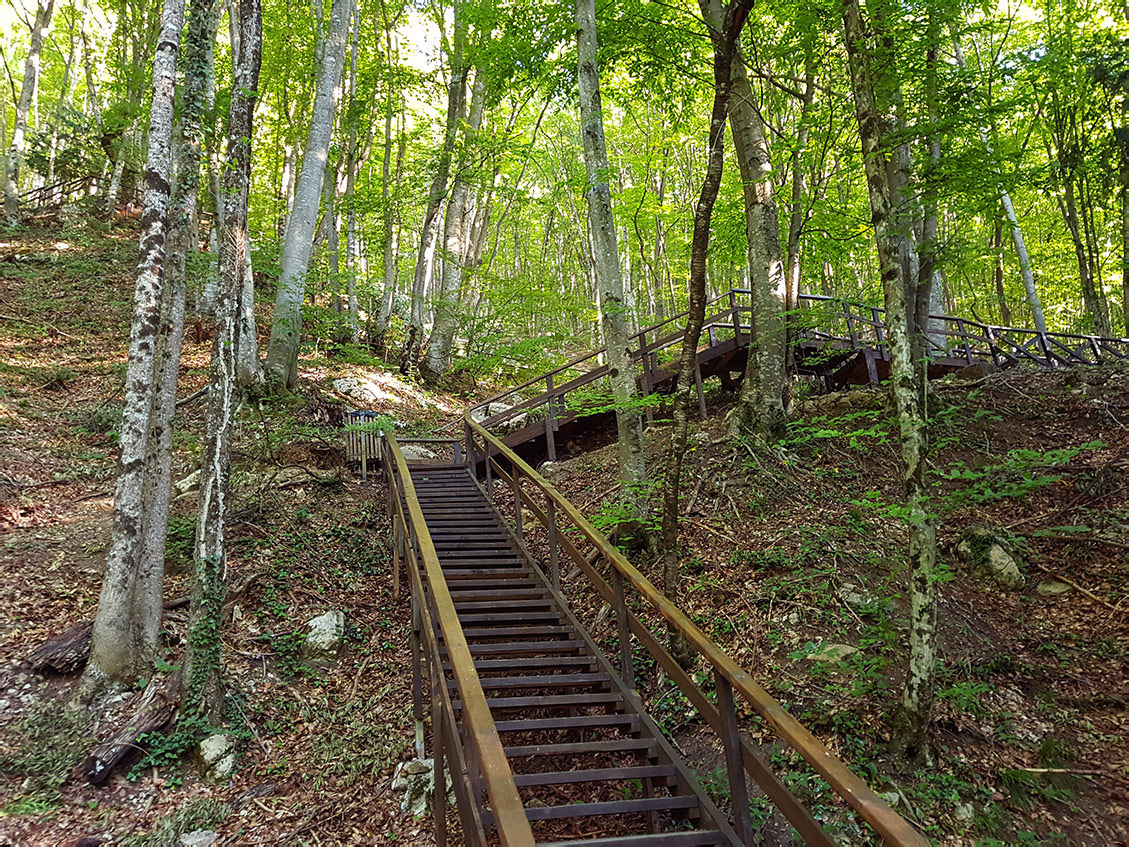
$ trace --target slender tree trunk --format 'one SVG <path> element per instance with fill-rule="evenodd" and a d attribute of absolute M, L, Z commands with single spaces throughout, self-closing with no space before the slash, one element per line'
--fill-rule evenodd
<path fill-rule="evenodd" d="M 748 431 L 767 439 L 775 438 L 782 430 L 785 418 L 783 399 L 787 342 L 783 314 L 787 309 L 786 281 L 779 242 L 779 218 L 774 192 L 771 153 L 765 132 L 763 105 L 756 102 L 739 52 L 732 62 L 732 85 L 729 106 L 729 120 L 744 190 L 754 341 L 750 348 L 742 388 L 731 426 L 734 436 Z"/>
<path fill-rule="evenodd" d="M 908 318 L 901 235 L 887 155 L 887 128 L 891 124 L 876 100 L 876 86 L 871 64 L 875 51 L 857 0 L 843 0 L 843 15 L 847 50 L 885 299 L 891 385 L 898 414 L 910 540 L 910 646 L 909 665 L 902 696 L 902 718 L 899 728 L 899 746 L 928 758 L 930 754 L 927 734 L 933 701 L 936 669 L 936 609 L 934 575 L 936 548 L 934 519 L 927 510 L 926 464 L 928 448 L 923 388 L 926 377 L 924 362 L 913 355 Z M 884 62 L 893 59 L 889 56 L 880 56 Z"/>
<path fill-rule="evenodd" d="M 11 147 L 8 154 L 8 176 L 5 187 L 7 192 L 4 198 L 5 213 L 11 223 L 18 222 L 19 173 L 25 149 L 29 115 L 38 87 L 43 42 L 49 29 L 54 7 L 54 0 L 39 0 L 32 28 L 29 49 L 20 96 L 17 105 Z"/>
<path fill-rule="evenodd" d="M 992 240 L 992 247 L 994 258 L 993 272 L 994 286 L 1000 311 L 1000 321 L 1003 326 L 1010 326 L 1012 319 L 1010 308 L 1008 303 L 1004 286 L 1004 275 L 1002 227 L 1001 222 L 997 219 L 994 225 Z"/>
<path fill-rule="evenodd" d="M 748 16 L 753 0 L 733 0 L 724 9 L 721 0 L 698 0 L 713 44 L 713 66 L 714 94 L 709 127 L 707 170 L 694 212 L 688 287 L 689 302 L 686 331 L 680 349 L 669 462 L 663 490 L 662 538 L 663 588 L 666 595 L 677 603 L 680 578 L 678 541 L 682 466 L 686 450 L 698 346 L 705 312 L 707 263 L 712 213 L 719 189 L 724 166 L 724 139 L 730 101 L 736 50 L 740 33 Z M 671 647 L 683 662 L 689 652 L 671 629 Z"/>
<path fill-rule="evenodd" d="M 323 181 L 326 177 L 329 146 L 333 127 L 335 91 L 341 79 L 352 0 L 335 0 L 322 49 L 322 60 L 304 155 L 293 204 L 288 218 L 280 263 L 281 269 L 273 323 L 266 361 L 266 369 L 270 376 L 287 387 L 293 387 L 298 380 L 298 358 L 306 280 Z"/>
<path fill-rule="evenodd" d="M 642 418 L 636 401 L 638 396 L 620 264 L 616 230 L 608 181 L 609 165 L 606 147 L 597 62 L 597 30 L 594 0 L 577 0 L 575 10 L 577 28 L 580 117 L 587 180 L 588 226 L 592 247 L 593 269 L 598 290 L 602 334 L 607 353 L 608 376 L 616 412 L 620 473 L 625 497 L 637 520 L 642 519 L 646 506 L 646 471 L 643 451 Z"/>
<path fill-rule="evenodd" d="M 468 170 L 476 136 L 481 127 L 485 107 L 486 75 L 477 69 L 472 89 L 471 104 L 460 157 L 447 202 L 443 236 L 442 265 L 442 284 L 435 299 L 435 318 L 426 353 L 421 364 L 421 371 L 432 380 L 447 372 L 451 368 L 453 344 L 459 322 L 458 307 L 464 272 L 470 251 L 469 237 L 470 233 L 467 218 L 470 186 Z"/>
<path fill-rule="evenodd" d="M 236 388 L 239 315 L 249 243 L 247 225 L 254 109 L 262 54 L 261 0 L 238 0 L 240 47 L 234 71 L 228 123 L 228 142 L 223 182 L 225 211 L 220 249 L 220 284 L 217 291 L 214 336 L 209 381 L 195 555 L 195 574 L 187 643 L 184 712 L 188 715 L 206 713 L 215 720 L 220 703 L 221 648 L 219 631 L 226 579 L 226 522 L 229 509 L 229 486 L 232 430 L 238 397 Z"/>
<path fill-rule="evenodd" d="M 153 504 L 145 502 L 145 478 L 154 401 L 163 304 L 162 282 L 170 191 L 172 120 L 177 57 L 184 20 L 184 0 L 166 0 L 162 11 L 160 36 L 153 64 L 153 84 L 144 206 L 121 426 L 119 440 L 121 455 L 118 471 L 111 544 L 92 636 L 91 656 L 84 679 L 84 689 L 92 693 L 108 682 L 127 684 L 139 676 L 156 649 L 156 627 L 137 616 L 137 607 L 146 514 Z"/>
<path fill-rule="evenodd" d="M 450 60 L 450 78 L 445 132 L 421 227 L 418 254 L 413 277 L 412 296 L 407 333 L 400 363 L 401 373 L 408 374 L 415 368 L 423 341 L 428 290 L 434 269 L 434 254 L 438 233 L 442 203 L 447 193 L 451 162 L 459 124 L 464 116 L 466 101 L 466 85 L 469 68 L 464 65 L 463 56 L 466 34 L 463 0 L 453 0 L 454 29 Z"/>

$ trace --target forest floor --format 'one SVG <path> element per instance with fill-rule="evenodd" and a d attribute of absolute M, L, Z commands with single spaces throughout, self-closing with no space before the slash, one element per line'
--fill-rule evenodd
<path fill-rule="evenodd" d="M 904 657 L 905 533 L 897 514 L 899 487 L 896 447 L 882 393 L 866 391 L 806 400 L 786 439 L 775 450 L 755 450 L 723 438 L 729 395 L 710 391 L 711 418 L 697 426 L 687 461 L 681 602 L 698 623 L 808 726 L 941 845 L 1110 845 L 1129 842 L 1128 600 L 1129 550 L 1129 372 L 1089 368 L 1054 374 L 1005 372 L 970 383 L 937 383 L 933 416 L 941 572 L 942 662 L 933 767 L 911 769 L 883 751 Z M 301 401 L 266 404 L 240 414 L 226 647 L 230 725 L 242 741 L 233 780 L 210 784 L 191 765 L 128 766 L 100 789 L 85 784 L 82 757 L 127 716 L 142 690 L 126 692 L 97 724 L 67 706 L 77 676 L 30 674 L 19 664 L 35 646 L 94 614 L 107 549 L 136 239 L 135 233 L 40 230 L 0 241 L 0 845 L 164 845 L 195 829 L 216 830 L 222 845 L 432 844 L 430 821 L 404 815 L 391 785 L 394 764 L 412 757 L 407 603 L 391 599 L 389 539 L 383 491 L 344 469 L 334 378 L 353 376 L 380 386 L 370 407 L 422 436 L 451 421 L 469 399 L 422 391 L 355 350 L 304 351 Z M 553 468 L 553 482 L 591 517 L 614 519 L 615 448 L 590 446 Z M 347 612 L 347 644 L 337 665 L 325 672 L 303 662 L 299 645 L 307 620 L 335 608 Z M 778 771 L 848 843 L 865 843 L 822 784 L 785 751 L 771 753 Z M 174 501 L 166 597 L 185 595 L 196 498 L 190 491 Z M 658 717 L 687 750 L 705 749 L 687 705 L 644 674 L 639 677 Z M 174 477 L 187 477 L 198 458 L 204 407 L 195 401 L 178 414 Z M 191 327 L 181 367 L 182 397 L 205 383 L 210 342 L 204 326 Z M 155 676 L 177 661 L 185 623 L 172 611 Z M 1000 586 L 981 561 L 994 542 L 1017 564 L 1018 574 Z M 724 790 L 717 760 L 705 751 L 697 768 L 709 790 Z M 664 429 L 652 427 L 647 440 L 652 468 L 663 467 Z M 826 645 L 842 645 L 840 660 L 820 661 Z"/>

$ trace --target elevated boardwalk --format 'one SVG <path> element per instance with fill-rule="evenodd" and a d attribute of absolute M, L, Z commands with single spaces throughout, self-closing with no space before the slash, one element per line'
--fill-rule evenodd
<path fill-rule="evenodd" d="M 613 847 L 751 847 L 759 842 L 750 815 L 750 785 L 778 808 L 807 844 L 829 847 L 835 843 L 805 807 L 772 772 L 740 727 L 750 713 L 803 758 L 888 845 L 924 845 L 928 842 L 777 703 L 618 552 L 581 514 L 515 453 L 468 417 L 466 440 L 436 439 L 431 443 L 442 459 L 409 463 L 394 436 L 381 440 L 381 462 L 394 526 L 396 593 L 403 563 L 411 589 L 413 616 L 413 702 L 418 726 L 429 720 L 438 785 L 451 773 L 462 840 L 469 845 Z M 662 670 L 712 729 L 732 788 L 722 809 L 704 791 L 686 761 L 648 713 L 636 690 L 636 668 L 641 659 Z M 667 629 L 679 632 L 711 680 L 702 686 L 664 648 Z M 437 845 L 444 847 L 451 836 L 445 803 L 435 811 Z M 595 601 L 574 605 L 578 591 Z M 615 635 L 602 617 L 611 611 Z"/>
<path fill-rule="evenodd" d="M 470 409 L 470 416 L 492 431 L 501 433 L 505 444 L 529 460 L 556 459 L 558 445 L 608 425 L 611 413 L 586 414 L 586 392 L 591 392 L 607 372 L 602 349 L 577 358 Z M 1110 338 L 995 326 L 957 317 L 931 315 L 929 374 L 933 379 L 981 362 L 1005 369 L 1025 364 L 1046 369 L 1129 360 L 1129 338 Z M 793 359 L 799 373 L 822 380 L 829 389 L 877 383 L 889 376 L 889 360 L 884 309 L 816 295 L 800 295 L 800 312 L 793 321 Z M 735 288 L 709 301 L 697 358 L 696 382 L 701 415 L 706 416 L 703 381 L 716 376 L 728 387 L 734 387 L 744 373 L 750 344 L 756 340 L 749 320 L 751 291 Z M 642 395 L 672 393 L 676 382 L 676 358 L 685 332 L 679 325 L 686 313 L 680 314 L 642 330 L 632 337 L 637 384 Z"/>

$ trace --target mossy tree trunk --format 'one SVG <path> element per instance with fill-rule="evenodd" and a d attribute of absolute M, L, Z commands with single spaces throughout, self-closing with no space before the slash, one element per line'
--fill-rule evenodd
<path fill-rule="evenodd" d="M 221 663 L 219 628 L 226 581 L 226 522 L 230 507 L 229 487 L 232 431 L 237 400 L 238 320 L 248 245 L 248 206 L 254 109 L 262 54 L 262 25 L 260 0 L 240 0 L 238 7 L 240 36 L 229 109 L 227 153 L 223 181 L 225 215 L 222 226 L 213 347 L 210 369 L 195 555 L 195 577 L 193 586 L 185 680 L 185 714 L 215 713 L 221 693 L 220 673 Z"/>

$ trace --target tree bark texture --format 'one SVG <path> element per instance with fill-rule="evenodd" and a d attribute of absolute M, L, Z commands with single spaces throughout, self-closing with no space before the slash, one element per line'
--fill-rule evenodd
<path fill-rule="evenodd" d="M 934 519 L 927 511 L 926 461 L 928 449 L 923 385 L 926 378 L 924 362 L 913 355 L 907 311 L 902 244 L 884 137 L 884 123 L 875 92 L 875 79 L 871 69 L 872 46 L 858 0 L 843 0 L 843 14 L 846 46 L 861 140 L 886 309 L 887 341 L 890 357 L 890 381 L 898 415 L 910 540 L 910 642 L 909 665 L 901 700 L 903 719 L 899 738 L 902 748 L 929 755 L 927 733 L 934 693 L 936 665 L 936 608 L 934 578 L 936 547 Z"/>
<path fill-rule="evenodd" d="M 28 55 L 19 99 L 16 104 L 16 112 L 11 145 L 7 160 L 8 175 L 5 185 L 4 207 L 6 216 L 13 223 L 18 221 L 19 174 L 26 145 L 26 139 L 30 112 L 38 87 L 43 43 L 49 29 L 54 7 L 54 0 L 39 0 L 32 28 Z"/>
<path fill-rule="evenodd" d="M 464 117 L 466 106 L 466 86 L 469 69 L 464 63 L 463 56 L 467 31 L 462 0 L 453 0 L 454 28 L 450 59 L 450 77 L 445 131 L 420 231 L 419 247 L 413 277 L 410 312 L 406 338 L 401 357 L 400 369 L 402 373 L 410 373 L 416 366 L 425 331 L 428 286 L 434 271 L 434 256 L 443 201 L 447 193 L 451 162 L 459 125 Z"/>
<path fill-rule="evenodd" d="M 479 69 L 475 74 L 467 123 L 461 148 L 462 152 L 453 178 L 446 209 L 441 258 L 442 282 L 435 299 L 435 318 L 427 350 L 420 368 L 427 377 L 434 378 L 446 373 L 451 367 L 454 338 L 459 324 L 458 308 L 464 273 L 470 254 L 471 217 L 473 213 L 469 206 L 471 157 L 474 153 L 475 138 L 481 127 L 484 114 L 486 91 L 486 75 Z"/>
<path fill-rule="evenodd" d="M 787 342 L 784 319 L 787 308 L 787 287 L 779 240 L 780 231 L 778 210 L 774 194 L 773 169 L 761 104 L 756 102 L 740 54 L 733 59 L 729 117 L 735 152 L 743 184 L 752 308 L 753 342 L 749 349 L 746 371 L 732 425 L 734 435 L 749 431 L 765 438 L 780 435 L 785 419 L 783 400 Z"/>
<path fill-rule="evenodd" d="M 195 569 L 188 638 L 185 710 L 210 713 L 218 704 L 221 660 L 219 626 L 226 581 L 226 522 L 228 514 L 232 432 L 237 395 L 238 318 L 245 274 L 253 118 L 262 54 L 261 0 L 239 0 L 240 54 L 234 73 L 229 111 L 227 152 L 223 183 L 225 212 L 220 244 L 220 283 L 217 289 L 214 336 L 210 370 L 194 561 Z"/>
<path fill-rule="evenodd" d="M 145 477 L 147 464 L 162 317 L 162 273 L 165 260 L 167 223 L 170 195 L 171 143 L 177 57 L 184 20 L 184 0 L 166 0 L 162 12 L 160 33 L 153 64 L 153 92 L 151 109 L 144 204 L 119 443 L 121 451 L 117 480 L 111 544 L 93 632 L 92 651 L 85 678 L 87 687 L 96 689 L 108 681 L 123 683 L 136 679 L 156 648 L 156 626 L 137 617 L 138 592 L 148 593 L 139 583 L 147 509 Z"/>
<path fill-rule="evenodd" d="M 323 43 L 322 60 L 303 159 L 292 206 L 288 217 L 280 262 L 281 269 L 273 323 L 265 368 L 272 378 L 290 388 L 296 384 L 298 372 L 297 366 L 302 323 L 302 307 L 323 182 L 326 177 L 329 146 L 333 130 L 335 93 L 341 79 L 353 0 L 335 0 Z"/>
<path fill-rule="evenodd" d="M 643 451 L 642 418 L 637 402 L 638 395 L 628 327 L 629 319 L 620 267 L 617 237 L 608 179 L 610 169 L 607 155 L 597 61 L 597 30 L 594 0 L 577 0 L 575 9 L 578 51 L 578 75 L 581 131 L 587 177 L 588 227 L 592 249 L 592 264 L 597 288 L 601 330 L 607 353 L 607 363 L 611 392 L 616 408 L 619 463 L 626 501 L 634 513 L 633 519 L 641 518 L 645 507 L 646 468 Z"/>

